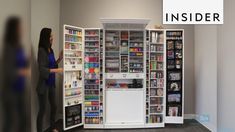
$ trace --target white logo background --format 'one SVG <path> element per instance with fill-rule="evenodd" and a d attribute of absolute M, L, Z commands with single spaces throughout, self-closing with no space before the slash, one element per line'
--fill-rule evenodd
<path fill-rule="evenodd" d="M 223 24 L 223 0 L 163 0 L 163 23 L 166 24 Z M 191 21 L 180 21 L 182 20 L 176 21 L 166 21 L 166 13 L 171 14 L 175 14 L 179 13 L 180 17 L 182 13 L 187 13 L 187 14 L 191 13 L 196 14 L 194 13 L 199 13 L 203 14 L 208 13 L 219 13 L 219 15 L 220 21 L 213 21 L 213 14 L 211 17 L 211 21 L 205 21 L 205 19 L 204 19 L 200 21 L 195 21 L 194 19 Z"/>

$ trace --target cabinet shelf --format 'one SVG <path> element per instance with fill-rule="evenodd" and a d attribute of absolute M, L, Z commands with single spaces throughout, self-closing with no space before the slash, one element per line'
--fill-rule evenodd
<path fill-rule="evenodd" d="M 119 56 L 104 56 L 107 58 L 119 58 Z"/>
<path fill-rule="evenodd" d="M 77 71 L 81 71 L 83 69 L 64 69 L 64 72 L 70 72 Z"/>
<path fill-rule="evenodd" d="M 99 48 L 99 46 L 85 46 L 85 48 Z M 98 50 L 97 52 L 99 52 Z"/>
<path fill-rule="evenodd" d="M 150 42 L 150 44 L 160 45 L 164 45 L 164 42 L 157 42 L 159 43 Z"/>
<path fill-rule="evenodd" d="M 144 46 L 128 46 L 131 48 L 142 48 Z"/>
<path fill-rule="evenodd" d="M 78 44 L 82 44 L 82 42 L 78 42 L 70 41 L 65 41 L 65 43 L 69 43 Z"/>
<path fill-rule="evenodd" d="M 85 35 L 85 37 L 99 37 L 99 34 L 95 35 Z"/>
<path fill-rule="evenodd" d="M 75 36 L 78 37 L 83 37 L 81 35 L 73 34 L 65 33 L 65 35 Z"/>
<path fill-rule="evenodd" d="M 161 104 L 149 104 L 149 105 L 154 107 L 155 106 L 164 106 Z"/>
<path fill-rule="evenodd" d="M 83 97 L 80 95 L 73 95 L 71 96 L 65 96 L 65 99 L 69 99 L 74 98 Z"/>
<path fill-rule="evenodd" d="M 137 69 L 143 69 L 143 67 L 128 67 L 134 69 L 136 68 Z"/>
<path fill-rule="evenodd" d="M 67 104 L 66 103 L 65 107 L 69 107 L 79 105 L 77 104 L 82 104 L 82 100 L 78 100 L 79 103 L 74 103 L 69 105 Z"/>
<path fill-rule="evenodd" d="M 84 51 L 87 53 L 96 53 L 100 51 L 98 51 Z"/>
<path fill-rule="evenodd" d="M 81 89 L 83 87 L 81 86 L 74 88 L 63 88 L 67 91 L 70 90 Z"/>
<path fill-rule="evenodd" d="M 159 113 L 150 113 L 150 115 L 163 115 L 163 112 Z"/>
<path fill-rule="evenodd" d="M 164 52 L 162 51 L 150 51 L 150 53 L 155 53 L 160 54 L 164 54 Z"/>
<path fill-rule="evenodd" d="M 70 51 L 75 52 L 79 51 L 82 52 L 82 50 L 78 49 L 64 49 L 64 51 Z"/>
<path fill-rule="evenodd" d="M 99 40 L 85 40 L 85 42 L 97 42 L 101 40 Z"/>
<path fill-rule="evenodd" d="M 131 50 L 133 51 L 129 50 L 130 53 L 140 53 L 145 52 L 143 50 L 139 50 L 135 51 Z M 144 47 L 139 47 L 142 48 Z M 131 47 L 130 49 L 132 49 Z M 137 48 L 136 47 L 136 49 L 137 49 Z"/>
<path fill-rule="evenodd" d="M 90 91 L 96 91 L 100 89 L 86 89 L 86 88 L 83 90 Z"/>
<path fill-rule="evenodd" d="M 142 88 L 107 88 L 106 91 L 142 91 L 144 89 Z"/>
<path fill-rule="evenodd" d="M 143 56 L 130 56 L 128 57 L 135 58 L 143 58 Z"/>
<path fill-rule="evenodd" d="M 164 69 L 150 69 L 150 71 L 164 71 Z"/>
<path fill-rule="evenodd" d="M 164 96 L 149 96 L 151 97 L 155 97 L 164 98 Z"/>
<path fill-rule="evenodd" d="M 130 41 L 130 43 L 143 43 L 145 41 Z"/>
<path fill-rule="evenodd" d="M 162 79 L 165 79 L 163 78 L 150 78 L 150 80 Z"/>
<path fill-rule="evenodd" d="M 65 57 L 66 60 L 66 58 L 71 59 L 79 59 L 83 57 Z"/>
<path fill-rule="evenodd" d="M 121 53 L 118 51 L 106 51 L 104 52 L 111 53 Z"/>

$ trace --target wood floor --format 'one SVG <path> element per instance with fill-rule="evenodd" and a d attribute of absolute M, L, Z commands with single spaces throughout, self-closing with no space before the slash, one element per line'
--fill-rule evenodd
<path fill-rule="evenodd" d="M 166 125 L 166 127 L 165 128 L 151 129 L 125 129 L 107 130 L 103 130 L 95 129 L 97 130 L 89 129 L 83 129 L 82 127 L 76 128 L 65 132 L 210 132 L 210 131 L 195 120 L 185 120 L 185 123 L 182 125 Z M 62 129 L 62 122 L 61 120 L 57 122 L 57 128 L 61 131 L 59 132 L 63 132 Z M 48 130 L 47 132 L 49 132 Z"/>

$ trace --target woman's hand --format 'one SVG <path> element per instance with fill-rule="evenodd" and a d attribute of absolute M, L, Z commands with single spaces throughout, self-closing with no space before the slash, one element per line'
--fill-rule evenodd
<path fill-rule="evenodd" d="M 57 68 L 55 69 L 50 69 L 50 72 L 53 73 L 62 73 L 63 72 L 63 68 Z"/>
<path fill-rule="evenodd" d="M 63 72 L 63 68 L 57 68 L 57 73 L 62 73 Z"/>
<path fill-rule="evenodd" d="M 63 58 L 63 50 L 61 50 L 59 56 L 59 58 L 57 60 L 57 64 L 59 64 Z"/>
<path fill-rule="evenodd" d="M 31 68 L 26 68 L 24 69 L 19 69 L 19 70 L 18 74 L 25 77 L 31 77 Z"/>

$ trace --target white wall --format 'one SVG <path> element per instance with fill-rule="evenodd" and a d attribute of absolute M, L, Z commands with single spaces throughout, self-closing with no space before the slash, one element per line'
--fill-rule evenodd
<path fill-rule="evenodd" d="M 8 17 L 12 15 L 16 15 L 20 17 L 23 23 L 23 43 L 27 49 L 28 51 L 30 48 L 29 44 L 30 40 L 30 5 L 30 0 L 20 0 L 22 1 L 14 0 L 0 0 L 0 40 L 1 44 L 0 45 L 0 49 L 1 49 L 3 33 L 5 28 L 5 23 Z"/>
<path fill-rule="evenodd" d="M 195 53 L 195 78 L 196 102 L 195 104 L 197 120 L 211 130 L 211 131 L 216 132 L 217 126 L 217 26 L 213 25 L 208 26 L 206 25 L 196 25 L 195 28 L 195 47 L 194 45 Z M 206 118 L 203 120 L 199 118 L 201 118 Z M 206 119 L 208 116 L 209 120 Z"/>
<path fill-rule="evenodd" d="M 54 38 L 53 49 L 55 53 L 55 56 L 58 57 L 59 51 L 59 34 L 60 30 L 59 26 L 60 14 L 60 0 L 31 0 L 31 28 L 32 50 L 33 64 L 32 81 L 33 87 L 32 85 L 32 90 L 31 94 L 32 98 L 31 102 L 32 112 L 32 131 L 36 131 L 36 122 L 38 111 L 38 97 L 36 92 L 36 88 L 38 77 L 38 72 L 36 58 L 37 60 L 37 55 L 39 39 L 41 29 L 45 27 L 52 28 L 52 30 Z M 48 103 L 47 105 L 47 112 L 45 118 L 44 124 L 44 128 L 48 128 L 49 126 L 49 119 L 50 115 L 49 113 L 50 107 Z M 59 90 L 61 89 L 58 84 L 60 78 L 57 78 L 57 88 L 56 86 L 57 92 L 57 104 L 58 110 L 61 106 L 60 105 L 61 102 L 58 100 L 59 96 Z"/>
<path fill-rule="evenodd" d="M 154 28 L 154 25 L 162 24 L 162 0 L 98 0 L 100 1 L 94 0 L 61 0 L 61 30 L 63 24 L 67 24 L 86 28 L 87 27 L 91 28 L 92 27 L 98 27 L 96 28 L 102 27 L 100 22 L 100 18 L 147 18 L 151 19 L 151 21 L 147 28 Z M 195 106 L 194 93 L 195 89 L 194 88 L 194 26 L 190 25 L 177 25 L 173 26 L 165 25 L 165 27 L 172 28 L 176 28 L 185 29 L 185 114 L 194 114 L 195 110 L 194 104 Z"/>
<path fill-rule="evenodd" d="M 218 122 L 219 132 L 234 132 L 235 130 L 235 111 L 234 113 L 235 107 L 235 85 L 234 87 L 235 81 L 235 59 L 234 61 L 235 53 L 235 45 L 234 41 L 235 29 L 235 7 L 234 9 L 235 1 L 233 0 L 224 0 L 224 9 L 225 21 L 224 25 L 218 26 Z"/>
<path fill-rule="evenodd" d="M 235 53 L 234 51 L 235 47 L 234 41 L 235 25 L 234 27 L 235 19 L 234 9 L 235 1 L 233 0 L 224 0 L 224 16 L 225 21 L 223 25 L 211 26 L 195 26 L 195 72 L 196 76 L 195 80 L 196 86 L 196 114 L 208 114 L 210 117 L 209 123 L 203 123 L 206 127 L 212 128 L 216 123 L 218 132 L 235 132 L 235 127 L 234 122 L 235 116 L 234 112 L 235 108 L 235 102 L 234 104 L 235 97 L 234 95 L 235 91 L 234 87 L 235 77 L 234 79 L 235 71 L 235 63 L 234 59 Z M 214 119 L 216 110 L 215 107 L 216 98 L 215 97 L 215 93 L 217 96 L 217 124 Z M 215 56 L 217 60 L 216 63 Z"/>

